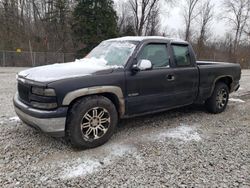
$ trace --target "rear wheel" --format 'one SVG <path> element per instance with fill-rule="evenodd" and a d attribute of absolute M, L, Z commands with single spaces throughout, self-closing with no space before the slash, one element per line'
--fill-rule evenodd
<path fill-rule="evenodd" d="M 220 113 L 224 111 L 227 105 L 229 96 L 229 89 L 227 85 L 224 83 L 221 82 L 217 83 L 215 87 L 212 96 L 206 101 L 206 105 L 205 103 L 207 109 L 210 113 L 214 113 L 215 114 Z"/>
<path fill-rule="evenodd" d="M 92 96 L 81 99 L 83 100 L 78 101 L 74 104 L 70 110 L 67 121 L 67 135 L 72 145 L 77 148 L 91 148 L 96 147 L 103 144 L 109 140 L 113 133 L 115 129 L 117 123 L 118 117 L 116 109 L 114 105 L 110 100 L 105 97 L 101 96 Z"/>

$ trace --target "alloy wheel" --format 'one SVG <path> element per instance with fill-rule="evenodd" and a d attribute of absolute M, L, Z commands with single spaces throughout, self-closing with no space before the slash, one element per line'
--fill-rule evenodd
<path fill-rule="evenodd" d="M 225 89 L 221 89 L 217 94 L 216 99 L 216 104 L 219 109 L 221 109 L 226 105 L 228 98 L 228 94 L 226 90 Z"/>
<path fill-rule="evenodd" d="M 82 119 L 81 124 L 81 129 L 83 137 L 85 140 L 89 141 L 98 139 L 105 135 L 105 134 L 109 128 L 110 124 L 110 115 L 108 111 L 104 108 L 100 107 L 94 107 L 85 113 Z"/>

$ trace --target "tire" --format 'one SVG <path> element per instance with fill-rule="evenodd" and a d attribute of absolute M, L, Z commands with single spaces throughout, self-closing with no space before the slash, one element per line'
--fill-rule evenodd
<path fill-rule="evenodd" d="M 74 103 L 70 110 L 68 114 L 67 120 L 66 131 L 67 138 L 70 142 L 74 148 L 82 149 L 93 148 L 99 146 L 103 144 L 109 140 L 113 134 L 118 120 L 118 116 L 116 108 L 112 102 L 108 98 L 101 96 L 90 96 L 82 99 Z"/>
<path fill-rule="evenodd" d="M 208 111 L 208 112 L 216 114 L 223 112 L 226 108 L 228 103 L 229 95 L 229 90 L 228 86 L 224 83 L 222 82 L 220 82 L 216 84 L 212 95 L 206 102 L 205 104 Z"/>

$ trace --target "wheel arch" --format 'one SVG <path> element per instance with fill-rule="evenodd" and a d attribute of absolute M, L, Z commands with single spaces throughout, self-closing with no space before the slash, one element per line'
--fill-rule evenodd
<path fill-rule="evenodd" d="M 229 75 L 222 75 L 224 76 L 217 77 L 214 81 L 212 89 L 210 95 L 211 96 L 215 88 L 216 84 L 220 82 L 225 83 L 228 87 L 230 92 L 232 88 L 233 78 L 233 77 Z"/>
<path fill-rule="evenodd" d="M 77 101 L 84 97 L 90 96 L 97 95 L 103 96 L 109 99 L 115 106 L 118 112 L 119 116 L 120 117 L 124 116 L 125 112 L 125 103 L 122 91 L 120 87 L 114 86 L 101 86 L 99 87 L 93 87 L 81 89 L 70 92 L 65 96 L 63 100 L 62 105 L 67 106 L 71 106 Z"/>

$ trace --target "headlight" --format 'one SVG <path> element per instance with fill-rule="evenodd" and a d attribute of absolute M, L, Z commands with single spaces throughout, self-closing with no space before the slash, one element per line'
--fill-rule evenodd
<path fill-rule="evenodd" d="M 34 94 L 44 96 L 56 96 L 55 90 L 50 88 L 44 88 L 36 87 L 32 87 L 32 91 L 30 91 Z"/>
<path fill-rule="evenodd" d="M 31 104 L 33 107 L 43 109 L 52 109 L 57 108 L 57 103 L 43 103 L 32 101 Z"/>

